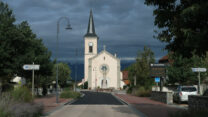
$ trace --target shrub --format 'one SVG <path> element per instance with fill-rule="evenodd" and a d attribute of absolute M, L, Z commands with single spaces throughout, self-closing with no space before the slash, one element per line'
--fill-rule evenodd
<path fill-rule="evenodd" d="M 140 87 L 138 88 L 134 88 L 132 92 L 132 94 L 137 96 L 144 97 L 149 97 L 151 95 L 151 91 L 147 89 L 144 88 L 144 87 Z"/>
<path fill-rule="evenodd" d="M 25 102 L 31 102 L 33 100 L 31 92 L 27 87 L 17 87 L 19 88 L 15 88 L 12 92 L 11 90 L 11 94 L 12 98 L 16 101 Z"/>
<path fill-rule="evenodd" d="M 85 82 L 84 85 L 84 89 L 87 89 L 88 87 L 88 82 Z"/>
<path fill-rule="evenodd" d="M 61 93 L 60 97 L 63 98 L 71 98 L 75 99 L 80 97 L 81 96 L 79 92 L 75 92 L 67 90 L 65 90 Z"/>
<path fill-rule="evenodd" d="M 5 109 L 1 108 L 0 109 L 0 117 L 11 117 L 11 114 L 10 113 L 5 111 Z"/>
<path fill-rule="evenodd" d="M 128 86 L 127 92 L 128 94 L 132 94 L 133 88 L 131 85 L 129 88 Z"/>
<path fill-rule="evenodd" d="M 12 94 L 10 93 L 2 93 L 4 94 L 0 95 L 0 117 L 38 117 L 42 114 L 43 106 L 42 104 L 27 103 L 25 102 L 20 101 L 13 99 Z"/>
<path fill-rule="evenodd" d="M 15 104 L 9 108 L 10 110 L 10 112 L 12 112 L 13 117 L 37 117 L 41 116 L 43 108 L 43 105 L 42 104 L 28 103 L 17 103 Z"/>

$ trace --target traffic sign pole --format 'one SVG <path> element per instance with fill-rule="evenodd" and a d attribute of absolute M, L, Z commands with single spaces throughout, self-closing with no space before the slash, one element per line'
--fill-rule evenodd
<path fill-rule="evenodd" d="M 201 94 L 200 85 L 201 80 L 200 77 L 200 72 L 206 72 L 208 70 L 205 68 L 192 68 L 193 73 L 194 72 L 198 72 L 198 94 Z"/>
<path fill-rule="evenodd" d="M 198 72 L 198 94 L 202 94 L 199 92 L 201 92 L 200 89 L 200 72 Z"/>
<path fill-rule="evenodd" d="M 23 69 L 26 70 L 32 70 L 32 96 L 34 96 L 34 72 L 35 70 L 39 70 L 40 66 L 41 65 L 36 65 L 35 66 L 34 61 L 32 65 L 25 64 L 27 65 L 23 65 Z"/>
<path fill-rule="evenodd" d="M 34 68 L 32 71 L 32 96 L 34 96 Z M 34 66 L 34 61 L 33 64 Z"/>

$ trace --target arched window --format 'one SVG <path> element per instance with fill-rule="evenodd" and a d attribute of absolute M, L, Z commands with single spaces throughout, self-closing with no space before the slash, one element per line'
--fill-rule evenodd
<path fill-rule="evenodd" d="M 89 44 L 89 53 L 93 53 L 93 43 L 91 41 Z"/>

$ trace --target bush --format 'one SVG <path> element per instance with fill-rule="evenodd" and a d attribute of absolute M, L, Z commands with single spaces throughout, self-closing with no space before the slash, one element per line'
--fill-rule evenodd
<path fill-rule="evenodd" d="M 63 98 L 71 98 L 75 99 L 80 97 L 82 95 L 78 92 L 75 92 L 67 90 L 65 90 L 61 93 L 60 97 Z"/>
<path fill-rule="evenodd" d="M 84 85 L 84 89 L 87 89 L 88 87 L 88 82 L 85 82 Z"/>
<path fill-rule="evenodd" d="M 14 100 L 20 102 L 32 102 L 33 98 L 32 97 L 31 91 L 26 87 L 17 87 L 19 88 L 15 88 L 12 92 L 11 90 L 11 95 Z"/>
<path fill-rule="evenodd" d="M 43 107 L 43 105 L 42 104 L 28 103 L 17 103 L 15 104 L 11 107 L 9 108 L 12 113 L 13 116 L 11 117 L 38 117 L 42 115 Z"/>
<path fill-rule="evenodd" d="M 0 95 L 0 117 L 38 117 L 42 114 L 43 106 L 42 104 L 26 103 L 21 101 L 21 102 L 17 100 L 12 97 L 13 94 L 9 93 L 2 93 L 4 94 Z"/>
<path fill-rule="evenodd" d="M 10 113 L 5 111 L 4 109 L 0 108 L 0 117 L 11 117 L 11 114 Z"/>
<path fill-rule="evenodd" d="M 147 89 L 144 88 L 144 87 L 140 87 L 138 88 L 134 88 L 132 92 L 132 94 L 137 96 L 144 97 L 149 97 L 151 95 L 151 91 Z"/>
<path fill-rule="evenodd" d="M 129 88 L 128 86 L 127 92 L 128 94 L 132 94 L 133 88 L 131 85 Z"/>
<path fill-rule="evenodd" d="M 179 112 L 173 114 L 172 112 L 170 115 L 170 117 L 207 117 L 208 113 L 208 110 L 197 110 L 199 111 L 193 110 L 188 110 Z"/>

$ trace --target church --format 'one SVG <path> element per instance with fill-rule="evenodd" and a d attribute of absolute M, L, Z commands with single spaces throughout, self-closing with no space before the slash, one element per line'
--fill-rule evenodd
<path fill-rule="evenodd" d="M 96 34 L 95 29 L 93 18 L 92 9 L 90 12 L 89 22 L 88 25 L 87 32 L 84 37 L 84 81 L 87 82 L 88 82 L 88 89 L 94 89 L 99 88 L 106 89 L 110 88 L 115 89 L 122 89 L 124 84 L 124 83 L 122 80 L 122 75 L 120 63 L 120 59 L 118 59 L 116 55 L 117 54 L 113 55 L 107 51 L 105 45 L 100 53 L 98 53 L 98 44 L 99 38 Z"/>

